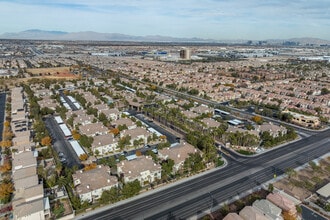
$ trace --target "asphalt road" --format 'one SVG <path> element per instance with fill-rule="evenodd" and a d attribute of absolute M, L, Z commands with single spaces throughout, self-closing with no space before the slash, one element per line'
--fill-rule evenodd
<path fill-rule="evenodd" d="M 310 209 L 303 205 L 301 206 L 302 210 L 302 220 L 326 220 L 328 219 L 322 216 L 316 212 Z"/>
<path fill-rule="evenodd" d="M 63 153 L 65 158 L 66 158 L 66 162 L 62 163 L 64 167 L 65 166 L 71 168 L 75 166 L 79 168 L 83 168 L 83 166 L 80 161 L 77 155 L 73 149 L 71 145 L 65 137 L 59 126 L 55 120 L 53 116 L 48 116 L 45 120 L 46 127 L 48 130 L 52 138 L 53 147 L 54 149 L 57 153 L 61 152 Z"/>
<path fill-rule="evenodd" d="M 6 97 L 6 93 L 0 93 L 0 135 L 1 133 L 0 137 L 0 141 L 2 141 L 3 126 L 4 124 L 3 125 L 5 118 L 3 117 L 5 117 Z"/>
<path fill-rule="evenodd" d="M 330 131 L 325 131 L 315 135 L 273 150 L 252 158 L 234 160 L 228 157 L 229 162 L 228 166 L 222 169 L 215 169 L 214 171 L 182 183 L 176 184 L 171 187 L 166 187 L 162 189 L 156 189 L 155 193 L 140 197 L 105 208 L 84 215 L 86 216 L 78 219 L 170 219 L 185 219 L 201 213 L 216 205 L 234 198 L 239 195 L 256 187 L 260 188 L 262 183 L 272 179 L 275 173 L 279 176 L 284 173 L 287 168 L 295 168 L 304 164 L 312 160 L 330 152 Z"/>

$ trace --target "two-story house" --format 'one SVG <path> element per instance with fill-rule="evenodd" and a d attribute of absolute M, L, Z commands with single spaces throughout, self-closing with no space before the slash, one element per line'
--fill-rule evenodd
<path fill-rule="evenodd" d="M 121 161 L 121 162 L 117 164 L 117 171 L 118 175 L 122 176 L 125 183 L 130 182 L 137 180 L 140 182 L 141 186 L 154 182 L 157 179 L 161 179 L 161 165 L 155 163 L 151 157 L 147 156 L 142 156 L 133 160 L 127 161 Z"/>
<path fill-rule="evenodd" d="M 98 135 L 107 134 L 109 130 L 106 126 L 103 125 L 103 123 L 99 122 L 95 123 L 93 123 L 84 125 L 79 127 L 80 133 L 89 136 L 94 137 Z"/>
<path fill-rule="evenodd" d="M 158 150 L 158 157 L 164 160 L 171 159 L 174 161 L 173 172 L 175 173 L 179 171 L 179 170 L 183 168 L 184 161 L 189 157 L 189 154 L 193 154 L 199 152 L 195 147 L 188 143 L 183 142 L 175 145 L 171 147 Z"/>
<path fill-rule="evenodd" d="M 114 135 L 109 133 L 107 134 L 99 135 L 94 137 L 93 142 L 91 148 L 94 153 L 97 152 L 98 152 L 99 155 L 103 155 L 110 152 L 114 152 L 117 148 L 118 144 L 118 139 L 114 138 Z"/>
<path fill-rule="evenodd" d="M 118 187 L 118 182 L 117 177 L 110 175 L 110 167 L 102 165 L 98 165 L 95 169 L 92 169 L 87 171 L 79 170 L 75 172 L 72 176 L 74 182 L 75 192 L 79 197 L 81 201 L 93 202 L 95 200 L 99 199 L 105 190 L 109 190 L 113 187 Z"/>

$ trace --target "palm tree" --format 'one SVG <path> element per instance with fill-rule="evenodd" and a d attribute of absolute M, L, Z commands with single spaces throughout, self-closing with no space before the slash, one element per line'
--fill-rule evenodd
<path fill-rule="evenodd" d="M 60 176 L 57 180 L 57 184 L 60 189 L 61 187 L 69 185 L 69 179 L 63 176 Z"/>
<path fill-rule="evenodd" d="M 62 170 L 62 168 L 63 168 L 61 163 L 57 163 L 55 169 L 57 173 L 57 174 L 59 177 Z"/>
<path fill-rule="evenodd" d="M 285 172 L 286 174 L 289 178 L 290 179 L 292 178 L 290 177 L 294 177 L 298 174 L 297 173 L 293 168 L 288 168 L 288 170 L 287 168 Z"/>

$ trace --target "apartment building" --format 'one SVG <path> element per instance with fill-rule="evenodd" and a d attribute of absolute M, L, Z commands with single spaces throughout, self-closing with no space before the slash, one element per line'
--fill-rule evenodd
<path fill-rule="evenodd" d="M 99 135 L 94 137 L 93 142 L 91 148 L 94 153 L 94 155 L 97 150 L 99 154 L 100 155 L 104 155 L 110 152 L 115 152 L 116 148 L 117 150 L 118 143 L 118 139 L 114 138 L 113 134 L 108 133 L 108 134 Z"/>
<path fill-rule="evenodd" d="M 147 130 L 146 129 L 141 127 L 136 127 L 138 128 L 128 130 L 124 130 L 120 133 L 120 137 L 122 138 L 126 136 L 129 136 L 130 138 L 130 145 L 134 145 L 134 141 L 140 141 L 141 139 L 142 143 L 140 144 L 147 144 L 148 137 L 153 135 L 152 134 L 152 133 Z"/>
<path fill-rule="evenodd" d="M 117 120 L 112 122 L 112 125 L 118 128 L 119 126 L 123 126 L 126 125 L 128 130 L 134 129 L 138 127 L 137 126 L 130 118 L 121 118 Z"/>
<path fill-rule="evenodd" d="M 12 178 L 15 189 L 12 203 L 13 209 L 13 219 L 22 220 L 33 219 L 38 220 L 42 220 L 50 216 L 50 207 L 48 197 L 44 198 L 43 189 L 43 185 L 39 180 L 37 173 L 37 157 L 38 155 L 36 151 L 32 151 L 33 145 L 30 138 L 31 137 L 31 133 L 27 125 L 27 114 L 24 107 L 25 103 L 23 96 L 22 88 L 14 88 L 12 91 L 12 120 L 11 124 L 13 129 L 14 137 L 12 141 L 14 145 L 10 148 L 13 150 L 12 159 Z"/>
<path fill-rule="evenodd" d="M 153 161 L 151 157 L 146 156 L 142 156 L 133 160 L 127 161 L 121 161 L 121 162 L 117 164 L 117 171 L 118 175 L 122 176 L 125 183 L 130 182 L 137 180 L 140 182 L 141 186 L 154 182 L 157 179 L 161 179 L 161 165 L 157 164 Z"/>
<path fill-rule="evenodd" d="M 87 124 L 80 126 L 79 125 L 79 129 L 80 133 L 89 136 L 94 137 L 98 135 L 100 135 L 107 134 L 109 131 L 109 129 L 102 124 L 104 123 L 98 122 L 96 123 Z"/>
<path fill-rule="evenodd" d="M 183 167 L 184 161 L 188 158 L 190 154 L 193 154 L 199 152 L 195 147 L 188 143 L 182 142 L 184 143 L 180 143 L 172 147 L 162 149 L 158 150 L 158 157 L 164 160 L 171 159 L 174 161 L 173 172 L 175 173 L 182 169 Z"/>
<path fill-rule="evenodd" d="M 79 197 L 82 201 L 92 202 L 100 198 L 104 190 L 109 190 L 113 187 L 118 187 L 118 182 L 117 177 L 110 175 L 110 167 L 102 165 L 98 165 L 95 169 L 93 169 L 86 171 L 81 170 L 77 171 L 72 175 L 74 182 L 75 192 Z"/>
<path fill-rule="evenodd" d="M 287 129 L 285 127 L 281 126 L 275 125 L 270 122 L 271 123 L 265 123 L 261 125 L 257 125 L 255 129 L 262 134 L 264 132 L 269 132 L 270 135 L 274 138 L 279 137 L 281 135 L 285 135 L 287 133 Z"/>
<path fill-rule="evenodd" d="M 282 113 L 287 113 L 291 115 L 292 117 L 291 122 L 305 127 L 309 127 L 314 128 L 319 127 L 321 123 L 319 117 L 313 116 L 309 116 L 286 110 L 287 111 L 282 111 Z"/>

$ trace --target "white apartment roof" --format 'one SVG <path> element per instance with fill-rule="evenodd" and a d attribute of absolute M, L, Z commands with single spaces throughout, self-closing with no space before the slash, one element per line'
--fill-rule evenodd
<path fill-rule="evenodd" d="M 73 140 L 69 142 L 73 148 L 78 157 L 81 155 L 85 154 L 84 150 L 82 148 L 79 143 L 75 140 Z"/>
<path fill-rule="evenodd" d="M 60 128 L 66 137 L 69 136 L 73 135 L 72 134 L 70 130 L 69 129 L 66 124 L 60 124 Z"/>
<path fill-rule="evenodd" d="M 330 183 L 327 184 L 318 190 L 317 189 L 317 194 L 321 195 L 322 197 L 329 198 L 330 196 Z"/>
<path fill-rule="evenodd" d="M 55 116 L 54 118 L 58 124 L 63 124 L 63 121 L 61 117 L 59 116 Z"/>
<path fill-rule="evenodd" d="M 164 135 L 162 134 L 153 128 L 152 127 L 148 127 L 147 130 L 151 132 L 156 134 L 158 137 Z"/>

